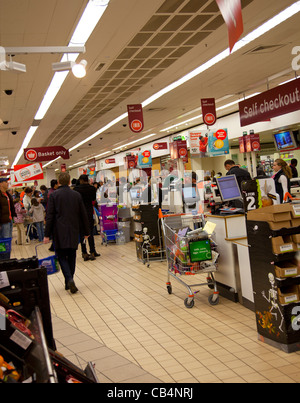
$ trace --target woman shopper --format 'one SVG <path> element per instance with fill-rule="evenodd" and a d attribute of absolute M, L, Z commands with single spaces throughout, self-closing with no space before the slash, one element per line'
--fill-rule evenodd
<path fill-rule="evenodd" d="M 283 203 L 285 194 L 290 192 L 291 185 L 290 184 L 290 180 L 292 177 L 292 173 L 290 168 L 286 162 L 284 160 L 280 159 L 276 159 L 273 165 L 273 169 L 275 173 L 273 176 L 273 178 L 275 182 L 276 193 L 279 195 L 280 199 L 280 203 Z"/>
<path fill-rule="evenodd" d="M 36 198 L 32 198 L 31 202 L 32 206 L 28 214 L 32 214 L 33 219 L 33 223 L 35 224 L 38 235 L 38 238 L 39 242 L 43 242 L 44 236 L 44 226 L 45 214 L 45 210 L 43 206 Z"/>
<path fill-rule="evenodd" d="M 17 237 L 16 244 L 19 245 L 27 245 L 31 243 L 26 241 L 26 234 L 24 224 L 25 219 L 25 215 L 27 214 L 26 210 L 24 209 L 20 201 L 20 198 L 17 198 L 14 200 L 14 204 L 16 215 L 15 219 L 14 217 L 14 222 L 16 226 L 17 230 Z"/>

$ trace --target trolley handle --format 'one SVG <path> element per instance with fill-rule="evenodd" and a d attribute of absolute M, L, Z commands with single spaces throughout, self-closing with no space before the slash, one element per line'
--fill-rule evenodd
<path fill-rule="evenodd" d="M 160 208 L 159 211 L 159 218 L 174 217 L 179 216 L 177 217 L 182 216 L 187 215 L 183 213 L 173 214 L 168 214 L 164 215 L 161 210 Z"/>

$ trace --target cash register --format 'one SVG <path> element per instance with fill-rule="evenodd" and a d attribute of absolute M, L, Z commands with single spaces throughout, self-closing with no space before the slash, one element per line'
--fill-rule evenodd
<path fill-rule="evenodd" d="M 242 195 L 235 175 L 227 175 L 227 176 L 216 178 L 217 186 L 220 194 L 221 200 L 221 204 L 217 207 L 216 205 L 215 214 L 220 215 L 224 215 L 244 214 Z"/>

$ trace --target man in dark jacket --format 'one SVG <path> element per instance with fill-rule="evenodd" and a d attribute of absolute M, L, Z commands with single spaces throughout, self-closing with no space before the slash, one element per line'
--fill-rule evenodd
<path fill-rule="evenodd" d="M 86 243 L 81 235 L 81 240 L 82 256 L 84 261 L 91 260 L 95 260 L 96 257 L 101 256 L 95 251 L 94 232 L 94 204 L 93 204 L 96 200 L 96 188 L 89 183 L 88 175 L 81 175 L 79 178 L 79 184 L 73 190 L 81 194 L 88 218 L 90 231 L 88 240 L 90 252 L 90 254 L 87 253 Z"/>
<path fill-rule="evenodd" d="M 82 199 L 78 193 L 69 188 L 70 181 L 70 177 L 68 173 L 61 173 L 58 180 L 60 187 L 50 195 L 48 202 L 44 243 L 48 243 L 52 234 L 56 252 L 65 280 L 65 290 L 70 289 L 71 293 L 76 293 L 78 290 L 74 282 L 74 278 L 76 263 L 76 252 L 78 248 L 79 234 L 84 233 L 85 240 L 89 237 L 89 224 L 85 208 Z"/>
<path fill-rule="evenodd" d="M 0 239 L 12 238 L 13 219 L 16 215 L 14 207 L 13 199 L 11 195 L 8 191 L 8 178 L 0 178 Z M 0 260 L 6 259 L 10 259 L 10 252 L 0 253 Z"/>
<path fill-rule="evenodd" d="M 239 186 L 241 190 L 241 185 L 243 181 L 251 180 L 251 176 L 250 176 L 249 172 L 244 169 L 240 168 L 233 160 L 226 160 L 224 164 L 225 169 L 228 171 L 226 175 L 235 175 Z"/>

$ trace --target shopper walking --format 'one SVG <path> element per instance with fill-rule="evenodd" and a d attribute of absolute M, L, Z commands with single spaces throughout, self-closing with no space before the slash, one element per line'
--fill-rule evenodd
<path fill-rule="evenodd" d="M 275 173 L 273 176 L 273 178 L 275 182 L 276 193 L 279 195 L 280 199 L 280 203 L 283 203 L 285 194 L 290 193 L 291 187 L 290 180 L 292 177 L 292 172 L 290 168 L 284 160 L 280 159 L 276 159 L 273 165 L 273 169 Z"/>
<path fill-rule="evenodd" d="M 44 236 L 44 228 L 45 214 L 45 210 L 42 204 L 36 198 L 32 198 L 31 202 L 32 206 L 30 210 L 29 209 L 29 214 L 31 214 L 33 218 L 33 223 L 35 226 L 37 231 L 38 237 L 39 242 L 43 242 Z"/>
<path fill-rule="evenodd" d="M 12 238 L 13 219 L 16 215 L 14 207 L 13 199 L 8 190 L 8 178 L 0 178 L 0 239 Z M 10 252 L 0 254 L 0 259 L 10 259 Z"/>
<path fill-rule="evenodd" d="M 59 188 L 51 194 L 49 199 L 46 217 L 46 223 L 44 243 L 48 243 L 52 234 L 57 256 L 65 279 L 65 289 L 70 291 L 75 294 L 78 290 L 75 284 L 74 279 L 76 264 L 76 252 L 78 248 L 78 244 L 80 229 L 84 235 L 84 239 L 88 239 L 90 231 L 87 215 L 81 196 L 70 188 L 70 175 L 67 173 L 61 173 L 58 180 Z"/>
<path fill-rule="evenodd" d="M 31 243 L 26 241 L 26 234 L 24 225 L 25 217 L 27 213 L 25 209 L 23 207 L 20 201 L 20 198 L 16 198 L 14 201 L 14 206 L 16 214 L 16 217 L 14 218 L 14 222 L 16 226 L 17 230 L 17 238 L 16 243 L 19 245 L 24 245 L 29 244 Z"/>
<path fill-rule="evenodd" d="M 86 243 L 82 234 L 81 233 L 80 239 L 81 243 L 82 255 L 84 261 L 90 260 L 94 260 L 101 255 L 97 253 L 95 249 L 94 235 L 94 203 L 96 200 L 96 188 L 89 183 L 88 175 L 81 175 L 79 178 L 79 183 L 74 189 L 74 191 L 78 192 L 81 196 L 85 207 L 88 219 L 90 229 L 89 234 L 90 235 L 88 239 L 90 254 L 87 253 Z"/>

